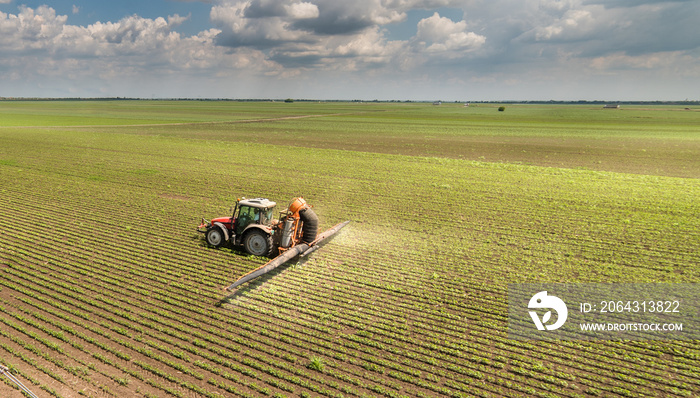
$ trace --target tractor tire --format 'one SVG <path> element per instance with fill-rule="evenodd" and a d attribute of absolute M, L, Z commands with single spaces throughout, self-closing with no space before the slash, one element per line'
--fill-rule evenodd
<path fill-rule="evenodd" d="M 254 229 L 248 232 L 247 232 L 243 239 L 244 248 L 249 253 L 256 256 L 262 256 L 271 257 L 273 250 L 272 237 L 259 229 Z"/>
<path fill-rule="evenodd" d="M 225 236 L 222 230 L 218 227 L 212 227 L 207 231 L 206 236 L 206 240 L 209 245 L 214 247 L 218 247 L 222 246 L 225 242 Z"/>

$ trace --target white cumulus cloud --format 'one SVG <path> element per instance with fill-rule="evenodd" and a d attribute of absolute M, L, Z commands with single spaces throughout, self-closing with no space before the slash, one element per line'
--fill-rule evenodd
<path fill-rule="evenodd" d="M 583 37 L 595 32 L 599 27 L 598 21 L 594 17 L 591 11 L 580 9 L 574 9 L 566 12 L 562 18 L 547 26 L 539 27 L 535 29 L 535 36 L 536 40 L 569 39 Z"/>
<path fill-rule="evenodd" d="M 289 16 L 295 19 L 303 19 L 318 18 L 319 14 L 318 6 L 312 3 L 304 2 L 299 3 L 293 3 L 284 6 L 287 11 Z"/>
<path fill-rule="evenodd" d="M 210 13 L 211 20 L 221 32 L 217 38 L 217 43 L 223 46 L 236 48 L 241 47 L 264 48 L 270 48 L 285 42 L 305 41 L 306 31 L 293 28 L 291 24 L 293 20 L 298 19 L 304 20 L 311 17 L 313 11 L 311 7 L 305 6 L 306 3 L 296 3 L 288 4 L 284 13 L 279 15 L 276 9 L 265 9 L 259 4 L 255 10 L 254 17 L 250 17 L 252 2 L 238 2 L 233 4 L 214 6 Z M 287 12 L 297 13 L 291 18 Z M 279 4 L 274 4 L 275 8 Z"/>
<path fill-rule="evenodd" d="M 436 11 L 431 17 L 423 19 L 418 23 L 416 37 L 420 42 L 425 44 L 427 52 L 468 51 L 476 49 L 485 43 L 486 37 L 475 33 L 468 30 L 466 21 L 453 22 L 450 18 L 441 17 Z"/>

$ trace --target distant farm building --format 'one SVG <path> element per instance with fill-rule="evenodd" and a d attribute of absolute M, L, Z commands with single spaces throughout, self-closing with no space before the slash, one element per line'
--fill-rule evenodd
<path fill-rule="evenodd" d="M 604 106 L 604 109 L 620 109 L 620 105 L 618 104 L 608 104 Z"/>
<path fill-rule="evenodd" d="M 434 104 L 432 105 L 441 105 L 441 101 L 436 101 L 432 103 Z"/>

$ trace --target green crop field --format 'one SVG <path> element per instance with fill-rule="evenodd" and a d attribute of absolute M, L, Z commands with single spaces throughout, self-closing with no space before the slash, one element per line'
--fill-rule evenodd
<path fill-rule="evenodd" d="M 690 397 L 700 395 L 699 341 L 516 341 L 507 338 L 508 284 L 534 282 L 700 282 L 700 107 L 627 106 L 611 111 L 596 105 L 507 105 L 502 113 L 495 104 L 347 103 L 285 103 L 188 101 L 2 102 L 0 109 L 0 362 L 40 397 L 526 397 Z M 267 260 L 229 248 L 211 249 L 195 230 L 201 218 L 228 215 L 237 197 L 268 197 L 282 207 L 299 194 L 314 206 L 323 230 L 343 220 L 353 221 L 331 242 L 304 261 L 286 265 L 230 293 L 221 289 Z M 0 391 L 2 398 L 24 396 L 3 376 Z"/>

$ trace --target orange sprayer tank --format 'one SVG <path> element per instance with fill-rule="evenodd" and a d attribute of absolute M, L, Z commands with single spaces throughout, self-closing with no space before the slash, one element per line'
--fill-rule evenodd
<path fill-rule="evenodd" d="M 292 213 L 296 215 L 298 215 L 300 211 L 304 209 L 309 207 L 307 203 L 303 198 L 304 197 L 298 197 L 293 200 L 290 204 L 288 208 L 288 210 Z"/>

